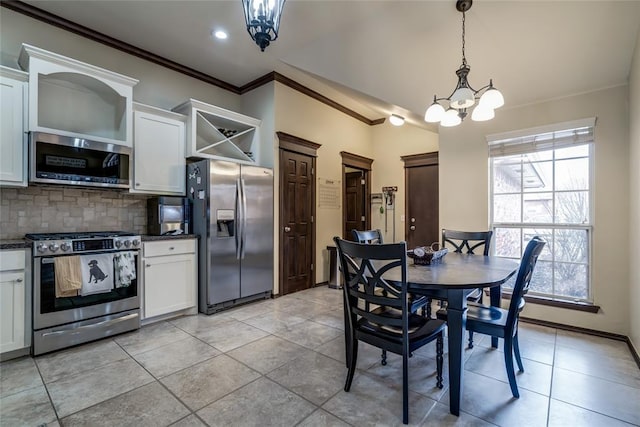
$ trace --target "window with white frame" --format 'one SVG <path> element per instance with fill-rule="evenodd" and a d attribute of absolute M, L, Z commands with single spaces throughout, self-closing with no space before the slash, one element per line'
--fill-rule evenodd
<path fill-rule="evenodd" d="M 591 301 L 590 284 L 590 264 L 593 221 L 592 209 L 594 132 L 595 118 L 539 128 L 488 136 L 490 158 L 491 188 L 490 192 L 491 220 L 494 236 L 493 255 L 516 259 L 520 258 L 529 240 L 536 234 L 548 242 L 538 261 L 531 283 L 530 294 L 566 300 L 581 301 Z"/>

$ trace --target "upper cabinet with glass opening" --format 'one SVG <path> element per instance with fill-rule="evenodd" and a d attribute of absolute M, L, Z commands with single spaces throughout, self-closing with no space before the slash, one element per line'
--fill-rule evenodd
<path fill-rule="evenodd" d="M 247 164 L 255 164 L 259 158 L 259 134 L 260 120 L 192 99 L 174 108 L 174 111 L 188 116 L 186 157 L 224 159 Z"/>
<path fill-rule="evenodd" d="M 128 146 L 132 146 L 132 109 L 133 87 L 138 80 L 28 45 L 23 44 L 19 59 L 19 65 L 29 73 L 29 131 L 38 131 Z"/>

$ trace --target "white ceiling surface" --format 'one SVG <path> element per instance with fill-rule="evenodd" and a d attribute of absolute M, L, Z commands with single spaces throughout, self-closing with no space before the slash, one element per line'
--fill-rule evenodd
<path fill-rule="evenodd" d="M 399 1 L 395 0 L 377 1 L 287 0 L 282 17 L 279 38 L 262 53 L 246 33 L 241 1 L 185 1 L 48 0 L 26 2 L 44 10 L 238 86 L 275 70 L 357 111 L 370 119 L 376 119 L 394 112 L 409 118 L 412 124 L 425 125 L 422 118 L 435 93 L 441 98 L 450 95 L 457 81 L 455 71 L 461 64 L 461 13 L 456 11 L 454 0 Z M 572 1 L 476 0 L 466 17 L 466 56 L 471 70 L 468 81 L 476 89 L 486 85 L 491 77 L 504 96 L 507 108 L 624 84 L 627 80 L 640 21 L 640 1 Z M 226 41 L 212 39 L 210 30 L 224 28 L 230 35 Z"/>

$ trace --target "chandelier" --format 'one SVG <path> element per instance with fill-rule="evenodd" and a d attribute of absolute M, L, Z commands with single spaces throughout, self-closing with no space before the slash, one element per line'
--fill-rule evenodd
<path fill-rule="evenodd" d="M 458 83 L 452 94 L 446 98 L 437 98 L 434 94 L 434 100 L 425 113 L 425 121 L 432 123 L 440 122 L 442 126 L 449 127 L 459 125 L 468 114 L 468 110 L 478 101 L 478 105 L 474 108 L 471 117 L 475 121 L 484 121 L 492 119 L 495 115 L 494 110 L 504 105 L 504 99 L 501 93 L 494 87 L 491 78 L 489 84 L 477 90 L 473 89 L 467 80 L 470 70 L 465 57 L 465 13 L 471 8 L 472 0 L 456 0 L 456 9 L 462 13 L 462 63 L 456 72 Z M 447 110 L 443 105 L 438 101 L 448 101 L 448 106 Z"/>
<path fill-rule="evenodd" d="M 247 30 L 262 52 L 273 41 L 277 39 L 281 15 L 285 0 L 242 0 Z"/>

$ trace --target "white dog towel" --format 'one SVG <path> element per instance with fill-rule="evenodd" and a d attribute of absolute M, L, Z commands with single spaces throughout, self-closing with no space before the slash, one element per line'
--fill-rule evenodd
<path fill-rule="evenodd" d="M 126 252 L 119 252 L 114 255 L 115 279 L 115 284 L 116 288 L 131 286 L 132 281 L 136 279 L 136 274 L 135 253 L 131 251 Z"/>
<path fill-rule="evenodd" d="M 84 296 L 93 294 L 110 292 L 114 287 L 114 272 L 113 253 L 109 254 L 99 254 L 85 255 L 81 256 L 82 282 L 81 295 Z"/>

